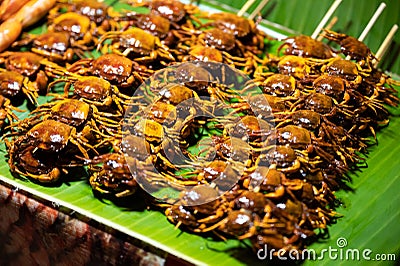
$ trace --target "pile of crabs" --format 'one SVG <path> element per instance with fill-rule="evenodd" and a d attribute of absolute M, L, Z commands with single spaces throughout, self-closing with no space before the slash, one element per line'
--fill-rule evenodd
<path fill-rule="evenodd" d="M 0 55 L 0 124 L 8 153 L 8 163 L 12 174 L 43 184 L 66 181 L 78 169 L 85 169 L 94 192 L 100 196 L 119 198 L 134 196 L 144 189 L 143 198 L 151 208 L 162 209 L 169 221 L 183 229 L 202 234 L 214 234 L 223 239 L 232 238 L 249 241 L 255 251 L 267 244 L 270 248 L 301 251 L 308 243 L 326 232 L 326 227 L 338 217 L 334 209 L 337 203 L 334 192 L 342 188 L 347 179 L 346 174 L 364 164 L 363 153 L 376 139 L 375 131 L 390 122 L 387 106 L 397 106 L 399 100 L 393 87 L 397 83 L 373 65 L 374 56 L 367 46 L 352 37 L 327 30 L 323 31 L 324 43 L 303 35 L 287 38 L 273 55 L 267 50 L 272 39 L 257 28 L 256 22 L 228 13 L 209 14 L 192 5 L 173 1 L 126 1 L 125 8 L 119 11 L 95 1 L 65 1 L 59 0 L 41 22 L 47 27 L 39 34 L 25 33 Z M 150 195 L 166 187 L 178 188 L 182 192 L 171 201 Z M 21 119 L 19 107 L 25 100 L 31 112 Z M 38 104 L 39 95 L 46 95 L 47 103 Z M 148 12 L 138 13 L 136 7 L 144 7 Z M 179 153 L 181 157 L 174 159 L 170 155 Z"/>

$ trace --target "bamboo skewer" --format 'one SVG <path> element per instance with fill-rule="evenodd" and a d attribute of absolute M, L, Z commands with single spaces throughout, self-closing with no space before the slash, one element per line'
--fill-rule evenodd
<path fill-rule="evenodd" d="M 396 24 L 394 25 L 393 25 L 390 31 L 380 46 L 378 50 L 375 55 L 376 59 L 373 60 L 373 66 L 376 68 L 379 63 L 379 61 L 384 55 L 389 47 L 391 42 L 393 39 L 395 34 L 398 29 L 398 25 Z"/>
<path fill-rule="evenodd" d="M 255 1 L 256 0 L 250 0 L 246 2 L 242 7 L 237 14 L 239 16 L 243 16 L 243 15 L 250 7 Z"/>
<path fill-rule="evenodd" d="M 249 16 L 248 19 L 253 20 L 256 16 L 257 14 L 261 12 L 261 10 L 265 7 L 269 0 L 263 0 L 255 9 Z"/>
<path fill-rule="evenodd" d="M 333 28 L 333 26 L 337 23 L 338 19 L 338 17 L 336 16 L 332 18 L 330 22 L 329 22 L 327 26 L 326 26 L 323 28 L 329 30 Z M 323 38 L 325 38 L 321 35 L 320 34 L 316 40 L 318 41 L 322 41 Z"/>
<path fill-rule="evenodd" d="M 379 17 L 384 9 L 385 9 L 386 5 L 384 2 L 382 2 L 377 9 L 374 14 L 371 18 L 367 25 L 364 29 L 363 31 L 358 38 L 359 42 L 363 42 L 368 33 Z M 346 58 L 346 60 L 350 60 L 351 57 L 348 55 Z"/>
<path fill-rule="evenodd" d="M 382 2 L 366 26 L 361 34 L 358 39 L 359 41 L 363 41 L 370 30 L 381 14 L 384 9 L 385 9 L 386 5 L 384 2 Z"/>
<path fill-rule="evenodd" d="M 341 3 L 343 0 L 335 0 L 330 7 L 311 36 L 311 38 L 321 41 L 323 38 L 323 36 L 318 36 L 320 32 L 323 28 L 327 29 L 331 29 L 338 21 L 338 17 L 333 17 L 326 27 L 325 25 L 327 22 Z M 374 67 L 378 66 L 379 61 L 383 56 L 386 52 L 395 34 L 398 29 L 398 24 L 393 25 L 393 26 L 383 42 L 382 43 L 375 55 L 376 59 L 373 60 Z M 365 28 L 358 38 L 359 41 L 363 41 L 383 11 L 386 7 L 386 3 L 382 2 L 377 9 Z M 255 9 L 249 16 L 248 18 L 252 20 L 262 9 L 267 4 L 269 0 L 263 0 Z M 242 7 L 237 14 L 239 16 L 243 16 L 244 14 L 251 6 L 257 0 L 248 0 Z M 345 59 L 351 59 L 348 55 Z"/>
<path fill-rule="evenodd" d="M 316 39 L 316 38 L 322 29 L 328 21 L 334 12 L 340 4 L 343 1 L 341 0 L 335 0 L 325 15 L 322 19 L 317 27 L 311 36 L 311 38 Z"/>

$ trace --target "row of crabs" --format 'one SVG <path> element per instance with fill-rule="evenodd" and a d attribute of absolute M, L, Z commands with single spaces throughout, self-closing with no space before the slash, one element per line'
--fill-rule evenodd
<path fill-rule="evenodd" d="M 164 180 L 181 185 L 210 184 L 217 178 L 228 181 L 234 176 L 238 176 L 236 166 L 244 167 L 244 172 L 235 186 L 227 193 L 215 200 L 193 207 L 193 193 L 197 194 L 197 199 L 215 198 L 217 190 L 196 187 L 190 196 L 185 193 L 177 204 L 159 204 L 170 221 L 198 233 L 214 232 L 222 237 L 232 236 L 241 239 L 250 238 L 255 248 L 268 244 L 277 248 L 303 248 L 306 240 L 315 234 L 315 229 L 324 229 L 336 215 L 332 210 L 335 200 L 333 191 L 339 189 L 347 171 L 363 161 L 358 155 L 367 148 L 365 136 L 374 135 L 376 127 L 388 124 L 388 113 L 383 104 L 395 106 L 398 100 L 391 86 L 397 83 L 371 66 L 373 55 L 365 45 L 348 36 L 325 30 L 324 36 L 341 44 L 343 54 L 352 57 L 352 61 L 340 58 L 327 45 L 305 36 L 289 38 L 280 48 L 286 56 L 279 57 L 268 55 L 263 58 L 265 34 L 256 29 L 254 23 L 231 14 L 222 13 L 206 16 L 195 7 L 177 2 L 160 1 L 144 2 L 152 12 L 147 15 L 130 12 L 122 15 L 95 2 L 85 1 L 75 5 L 60 3 L 49 14 L 49 32 L 38 36 L 27 35 L 13 45 L 15 50 L 22 45 L 31 48 L 30 52 L 7 51 L 0 56 L 6 69 L 1 71 L 4 118 L 11 122 L 6 138 L 11 172 L 41 182 L 54 182 L 75 168 L 89 165 L 90 183 L 95 191 L 120 197 L 131 195 L 138 189 L 137 181 L 147 179 L 156 182 Z M 135 93 L 135 88 L 156 71 L 174 63 L 193 60 L 222 62 L 239 69 L 253 78 L 252 82 L 238 91 L 216 86 L 210 83 L 179 82 L 173 85 L 154 85 L 152 94 L 156 95 L 149 111 Z M 209 129 L 234 128 L 250 137 L 245 140 L 230 134 L 235 131 L 224 130 L 210 140 L 215 150 L 215 161 L 200 164 L 185 160 L 182 164 L 189 164 L 194 170 L 184 175 L 175 174 L 179 165 L 171 163 L 165 153 L 169 149 L 181 149 L 189 159 L 194 157 L 186 150 L 200 139 L 195 134 L 208 125 L 207 115 L 215 104 L 215 98 L 227 104 L 234 112 L 215 118 Z M 58 89 L 60 83 L 64 84 L 64 94 L 55 94 L 55 100 L 37 107 L 26 119 L 14 123 L 16 108 L 7 100 L 23 93 L 33 104 L 39 92 L 47 93 Z M 168 121 L 179 104 L 200 95 L 210 97 L 195 108 L 191 108 L 184 121 Z M 177 69 L 179 76 L 204 80 L 211 75 L 208 70 L 195 64 L 186 64 Z M 266 125 L 253 113 L 254 109 L 265 110 L 272 109 L 275 126 Z M 96 47 L 101 55 L 97 58 L 77 58 Z M 126 122 L 133 128 L 128 137 L 123 138 L 122 126 Z M 91 5 L 101 12 L 85 13 L 82 4 Z M 243 155 L 232 154 L 233 144 L 247 152 Z M 262 94 L 248 93 L 254 85 L 261 87 Z M 268 159 L 272 166 L 268 167 L 259 164 L 260 159 Z M 145 110 L 149 116 L 143 121 L 136 120 Z M 261 148 L 270 143 L 276 143 L 267 153 Z M 122 118 L 128 110 L 133 118 L 127 121 Z M 254 188 L 252 181 L 260 178 L 264 180 Z M 211 22 L 204 24 L 198 19 L 207 16 Z M 261 104 L 260 97 L 268 100 L 269 107 Z M 135 175 L 130 172 L 132 165 L 141 175 Z M 96 19 L 89 14 L 105 14 Z M 225 172 L 234 161 L 232 172 Z M 174 12 L 162 14 L 167 7 Z M 235 128 L 239 118 L 242 128 Z M 62 48 L 46 50 L 45 47 Z M 238 99 L 238 94 L 247 96 Z"/>
<path fill-rule="evenodd" d="M 95 105 L 82 96 L 78 99 L 64 99 L 42 105 L 27 118 L 16 124 L 15 133 L 10 133 L 17 136 L 12 142 L 8 143 L 11 171 L 41 182 L 53 182 L 59 178 L 62 173 L 86 163 L 90 164 L 91 177 L 90 182 L 95 190 L 102 193 L 111 193 L 119 197 L 130 195 L 138 188 L 136 181 L 148 178 L 154 182 L 171 178 L 183 185 L 203 184 L 210 183 L 217 178 L 228 180 L 234 178 L 237 164 L 245 164 L 246 170 L 238 184 L 226 195 L 215 201 L 194 207 L 193 214 L 182 205 L 170 205 L 166 210 L 166 215 L 171 221 L 188 226 L 195 232 L 221 231 L 225 234 L 233 235 L 239 238 L 255 237 L 264 239 L 265 235 L 258 228 L 273 232 L 276 226 L 282 230 L 274 233 L 274 246 L 300 247 L 302 243 L 298 237 L 302 234 L 312 235 L 311 229 L 323 228 L 334 215 L 327 207 L 333 197 L 330 187 L 336 178 L 338 167 L 327 167 L 328 160 L 313 153 L 313 143 L 318 144 L 309 131 L 297 126 L 286 126 L 277 130 L 275 137 L 279 145 L 266 155 L 275 167 L 271 169 L 256 164 L 261 138 L 275 133 L 270 125 L 264 126 L 264 131 L 258 128 L 259 118 L 248 114 L 240 120 L 241 130 L 245 130 L 249 136 L 249 143 L 238 137 L 223 135 L 211 138 L 216 148 L 217 159 L 205 165 L 192 164 L 195 170 L 190 173 L 192 177 L 174 175 L 173 171 L 176 166 L 168 162 L 162 152 L 170 139 L 163 136 L 177 132 L 167 131 L 163 125 L 172 108 L 162 108 L 167 105 L 177 105 L 181 102 L 196 97 L 196 93 L 209 88 L 210 84 L 195 84 L 191 83 L 188 89 L 189 84 L 180 84 L 156 88 L 154 92 L 168 89 L 168 93 L 159 94 L 159 103 L 151 106 L 150 116 L 144 122 L 146 126 L 143 132 L 143 124 L 132 121 L 133 133 L 121 141 L 113 135 L 118 133 L 118 123 L 114 120 L 118 114 L 98 111 Z M 260 174 L 264 180 L 255 192 L 248 191 L 252 178 L 259 178 Z M 202 198 L 210 198 L 215 196 L 216 190 L 194 190 Z M 178 132 L 182 146 L 187 146 L 186 142 L 192 137 L 192 133 Z M 233 142 L 241 151 L 246 150 L 250 151 L 248 155 L 232 154 Z M 110 143 L 116 152 L 99 155 Z M 196 72 L 206 71 L 188 63 L 182 71 L 190 68 Z M 81 85 L 78 80 L 74 85 L 74 97 L 78 96 Z M 137 176 L 131 174 L 128 164 L 133 165 L 137 168 Z M 316 146 L 317 153 L 325 156 L 324 147 Z M 154 165 L 161 173 L 156 177 L 150 169 Z M 212 106 L 212 102 L 202 101 L 198 111 L 208 103 Z M 236 224 L 242 218 L 250 219 L 244 224 Z M 298 224 L 304 224 L 304 228 L 291 231 Z M 224 126 L 229 128 L 228 117 L 224 116 Z M 228 95 L 225 90 L 211 96 Z M 306 183 L 300 175 L 304 175 L 310 180 Z M 238 117 L 232 116 L 232 127 Z M 228 210 L 241 206 L 237 211 L 232 212 Z M 182 201 L 193 199 L 183 196 Z M 143 111 L 139 106 L 138 116 Z M 231 172 L 227 172 L 227 167 L 232 167 Z M 299 200 L 307 199 L 307 204 Z M 235 164 L 229 166 L 233 159 Z"/>
<path fill-rule="evenodd" d="M 201 23 L 198 17 L 205 16 L 197 7 L 183 4 L 177 1 L 160 1 L 144 2 L 139 5 L 145 5 L 152 11 L 148 14 L 140 14 L 133 12 L 116 12 L 111 8 L 95 0 L 74 2 L 60 1 L 50 12 L 47 18 L 47 32 L 37 35 L 25 33 L 21 39 L 13 43 L 10 50 L 0 54 L 0 62 L 4 64 L 5 69 L 0 69 L 3 82 L 1 94 L 6 98 L 1 97 L 1 122 L 3 126 L 5 120 L 14 121 L 12 102 L 24 95 L 35 105 L 38 93 L 44 94 L 48 92 L 48 83 L 50 76 L 45 67 L 51 61 L 62 66 L 73 63 L 80 58 L 92 57 L 91 51 L 95 48 L 105 54 L 111 53 L 130 57 L 131 61 L 123 60 L 117 63 L 118 58 L 106 58 L 93 62 L 89 69 L 85 68 L 81 69 L 81 74 L 91 70 L 94 75 L 99 75 L 125 87 L 140 84 L 143 77 L 148 77 L 155 71 L 173 62 L 212 57 L 216 60 L 229 62 L 234 65 L 237 61 L 242 65 L 251 65 L 251 61 L 246 63 L 240 58 L 251 54 L 250 58 L 255 58 L 254 53 L 261 54 L 263 50 L 263 40 L 264 34 L 256 29 L 253 22 L 228 14 L 222 13 L 208 17 L 212 22 L 208 23 L 216 27 L 205 31 L 202 35 L 200 27 L 194 27 L 192 22 Z M 111 65 L 116 63 L 124 70 L 116 75 L 116 69 L 102 71 L 101 67 L 105 64 Z M 223 30 L 233 26 L 234 33 L 240 40 L 235 38 Z M 250 41 L 255 38 L 257 49 L 247 49 Z M 189 45 L 191 40 L 191 36 L 197 36 L 197 46 Z M 31 50 L 28 52 L 18 52 L 21 48 Z M 211 46 L 217 45 L 221 51 Z M 201 27 L 208 27 L 203 23 Z M 230 52 L 238 56 L 231 56 Z"/>

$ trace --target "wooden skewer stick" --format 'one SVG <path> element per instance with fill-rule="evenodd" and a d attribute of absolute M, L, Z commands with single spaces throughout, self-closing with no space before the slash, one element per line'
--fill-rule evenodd
<path fill-rule="evenodd" d="M 333 26 L 337 23 L 338 19 L 337 15 L 336 17 L 335 15 L 328 24 L 328 25 L 323 28 L 329 30 L 333 28 Z M 316 40 L 318 41 L 322 41 L 323 38 L 325 38 L 321 35 L 320 34 Z"/>
<path fill-rule="evenodd" d="M 249 16 L 248 19 L 252 20 L 256 17 L 258 13 L 260 13 L 263 8 L 265 7 L 269 0 L 263 0 L 255 9 Z"/>
<path fill-rule="evenodd" d="M 360 36 L 358 37 L 358 41 L 363 42 L 365 38 L 374 24 L 377 20 L 380 15 L 386 6 L 387 5 L 383 2 L 382 2 L 377 9 L 374 14 L 371 18 L 367 25 L 364 29 Z M 346 60 L 350 60 L 350 56 L 349 54 L 346 58 Z"/>
<path fill-rule="evenodd" d="M 331 6 L 328 10 L 324 17 L 322 19 L 317 27 L 314 31 L 312 35 L 311 34 L 311 38 L 315 39 L 318 35 L 327 22 L 330 18 L 334 12 L 340 4 L 343 1 L 341 0 L 335 0 Z"/>
<path fill-rule="evenodd" d="M 378 8 L 368 23 L 359 37 L 358 40 L 362 42 L 365 38 L 368 33 L 378 18 L 384 9 L 385 9 L 386 5 L 383 1 L 379 6 Z"/>
<path fill-rule="evenodd" d="M 373 60 L 373 66 L 376 68 L 379 62 L 379 61 L 384 55 L 389 47 L 391 42 L 393 39 L 395 34 L 398 29 L 398 25 L 396 24 L 394 25 L 393 25 L 390 31 L 380 46 L 378 50 L 375 55 L 376 59 Z"/>
<path fill-rule="evenodd" d="M 237 14 L 239 16 L 243 16 L 243 15 L 250 7 L 255 1 L 256 0 L 250 0 L 246 2 L 242 7 Z"/>

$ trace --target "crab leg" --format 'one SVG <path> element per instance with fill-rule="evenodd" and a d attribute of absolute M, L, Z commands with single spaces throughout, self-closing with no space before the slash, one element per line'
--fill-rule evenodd
<path fill-rule="evenodd" d="M 326 27 L 323 27 L 328 30 L 332 29 L 335 24 L 337 23 L 338 19 L 338 17 L 337 16 L 333 17 Z M 315 40 L 320 41 L 322 41 L 324 37 L 325 36 L 321 35 Z"/>
<path fill-rule="evenodd" d="M 358 39 L 361 43 L 365 38 L 376 21 L 386 6 L 387 5 L 383 2 L 382 2 L 371 18 L 367 25 L 364 29 L 363 31 L 358 38 Z M 346 60 L 350 60 L 351 58 L 349 54 L 347 57 L 346 55 Z"/>
<path fill-rule="evenodd" d="M 109 39 L 114 39 L 118 37 L 122 34 L 122 32 L 116 31 L 111 31 L 104 34 L 100 37 L 96 46 L 97 46 L 97 50 L 99 50 L 104 42 Z"/>

